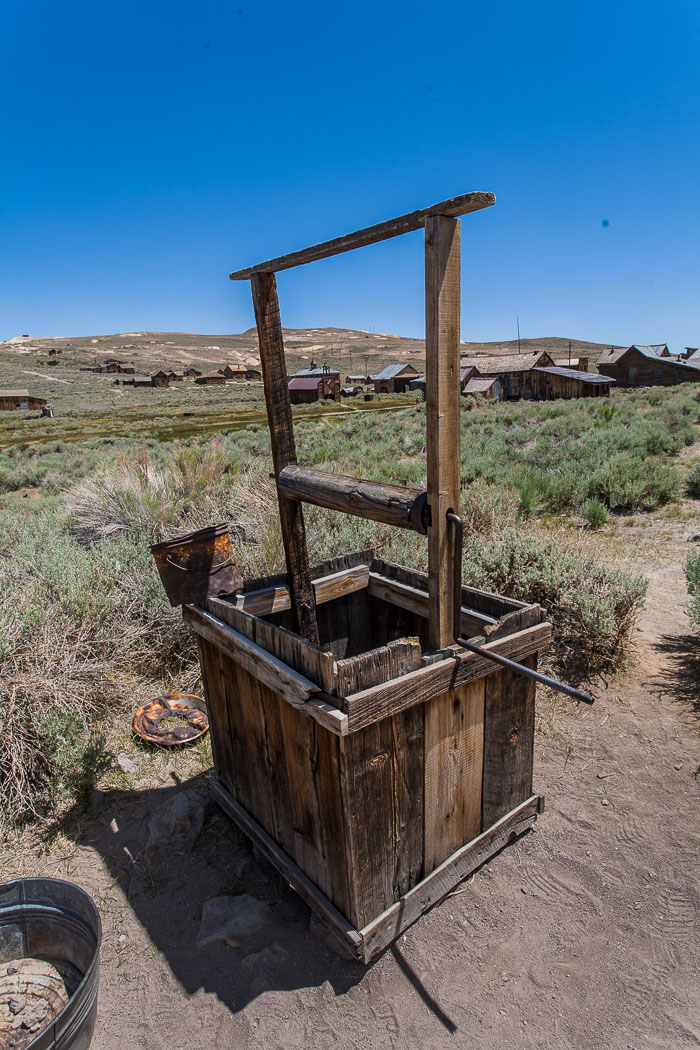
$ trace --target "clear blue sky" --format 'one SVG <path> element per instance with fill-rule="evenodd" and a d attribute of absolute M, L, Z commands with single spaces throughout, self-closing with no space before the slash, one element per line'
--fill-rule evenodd
<path fill-rule="evenodd" d="M 0 339 L 20 334 L 73 335 L 149 329 L 225 333 L 253 325 L 248 284 L 228 282 L 230 270 L 477 188 L 497 193 L 496 207 L 463 219 L 462 339 L 513 339 L 517 312 L 523 336 L 556 335 L 619 343 L 668 341 L 672 348 L 700 344 L 700 130 L 700 7 L 696 0 L 514 3 L 301 3 L 200 0 L 196 3 L 4 0 L 0 37 Z M 423 335 L 422 234 L 415 234 L 279 275 L 283 322 L 290 327 L 333 325 Z"/>

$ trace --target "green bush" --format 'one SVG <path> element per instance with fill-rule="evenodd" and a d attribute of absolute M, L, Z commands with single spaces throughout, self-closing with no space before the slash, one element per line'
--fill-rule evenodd
<path fill-rule="evenodd" d="M 696 629 L 700 629 L 700 550 L 692 552 L 688 557 L 685 564 L 685 570 L 688 590 L 691 597 L 688 609 L 691 622 Z"/>
<path fill-rule="evenodd" d="M 608 513 L 606 507 L 598 499 L 590 499 L 584 503 L 581 509 L 581 514 L 585 520 L 592 529 L 597 529 L 604 525 L 608 517 Z"/>
<path fill-rule="evenodd" d="M 698 463 L 690 470 L 686 478 L 686 490 L 688 495 L 694 499 L 700 499 L 700 463 Z"/>

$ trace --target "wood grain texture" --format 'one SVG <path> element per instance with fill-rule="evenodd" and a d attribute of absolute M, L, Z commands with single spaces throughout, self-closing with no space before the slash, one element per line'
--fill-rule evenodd
<path fill-rule="evenodd" d="M 279 306 L 274 273 L 260 273 L 252 277 L 251 284 L 257 329 L 275 476 L 291 464 L 296 464 L 296 452 Z M 302 507 L 297 501 L 290 501 L 282 496 L 278 488 L 278 498 L 281 527 L 292 604 L 293 624 L 296 631 L 313 642 L 318 642 L 314 594 L 312 586 Z"/>
<path fill-rule="evenodd" d="M 382 951 L 423 914 L 449 894 L 460 882 L 506 846 L 534 826 L 539 810 L 540 798 L 533 796 L 509 813 L 475 839 L 457 851 L 382 914 L 375 918 L 359 931 L 362 941 L 362 955 L 364 962 L 368 963 Z"/>
<path fill-rule="evenodd" d="M 425 225 L 426 218 L 433 215 L 458 216 L 492 206 L 495 202 L 495 194 L 481 191 L 473 191 L 422 209 L 304 249 L 235 271 L 229 275 L 231 280 L 244 280 L 255 274 L 271 274 L 286 269 L 343 253 L 418 229 Z"/>
<path fill-rule="evenodd" d="M 429 617 L 429 596 L 428 592 L 398 581 L 392 580 L 372 571 L 369 575 L 368 588 L 369 594 L 393 605 L 398 606 L 425 618 Z M 463 608 L 462 613 L 462 631 L 468 631 L 467 637 L 477 633 L 485 633 L 488 628 L 497 627 L 497 621 L 492 617 L 474 610 Z"/>
<path fill-rule="evenodd" d="M 365 564 L 343 570 L 318 579 L 311 579 L 315 595 L 316 606 L 349 594 L 367 587 L 369 578 L 369 566 Z M 232 602 L 235 607 L 257 617 L 268 616 L 278 612 L 291 609 L 291 600 L 288 585 L 284 583 L 238 594 Z"/>
<path fill-rule="evenodd" d="M 483 679 L 431 699 L 425 706 L 425 746 L 424 871 L 427 875 L 459 848 L 481 833 L 481 801 L 483 766 L 484 708 L 485 683 Z"/>
<path fill-rule="evenodd" d="M 497 675 L 490 676 L 486 681 L 485 706 L 484 767 L 482 802 L 482 827 L 488 827 L 529 796 L 532 790 L 534 751 L 534 730 L 536 682 L 502 667 Z M 538 655 L 534 654 L 520 662 L 536 670 Z"/>
<path fill-rule="evenodd" d="M 416 516 L 411 513 L 421 495 L 420 490 L 335 474 L 291 464 L 278 474 L 278 488 L 288 499 L 301 501 L 325 508 L 411 530 L 416 526 Z"/>
<path fill-rule="evenodd" d="M 487 658 L 460 649 L 457 656 L 423 667 L 396 680 L 368 689 L 345 698 L 342 703 L 349 719 L 348 732 L 353 733 L 377 720 L 388 717 L 417 704 L 423 704 L 434 697 L 472 681 L 500 673 L 502 669 Z M 545 622 L 484 646 L 515 660 L 522 660 L 536 653 L 551 642 L 551 624 Z"/>
<path fill-rule="evenodd" d="M 340 766 L 351 875 L 354 881 L 352 909 L 348 917 L 358 926 L 363 925 L 414 884 L 422 868 L 423 738 L 423 711 L 410 711 L 374 724 L 340 742 Z"/>
<path fill-rule="evenodd" d="M 337 661 L 336 668 L 336 687 L 338 696 L 343 697 L 401 676 L 420 667 L 422 658 L 419 640 L 415 638 L 400 639 L 357 656 Z"/>
<path fill-rule="evenodd" d="M 213 778 L 210 782 L 212 793 L 221 807 L 261 850 L 267 858 L 314 911 L 341 936 L 352 949 L 358 959 L 362 959 L 362 940 L 353 925 L 313 883 L 266 831 L 217 779 Z"/>
<path fill-rule="evenodd" d="M 460 222 L 442 213 L 425 218 L 426 381 L 426 430 L 427 484 L 431 523 L 428 533 L 429 628 L 431 648 L 442 648 L 453 641 L 454 567 L 453 531 L 445 517 L 449 510 L 459 514 L 460 482 L 460 390 L 459 381 L 460 359 Z"/>

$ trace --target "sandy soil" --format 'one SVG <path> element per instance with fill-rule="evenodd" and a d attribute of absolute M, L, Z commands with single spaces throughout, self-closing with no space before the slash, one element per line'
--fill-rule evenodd
<path fill-rule="evenodd" d="M 682 563 L 691 526 L 661 521 L 608 539 L 622 560 L 650 576 L 650 592 L 629 671 L 601 688 L 595 707 L 583 709 L 542 696 L 536 756 L 536 789 L 547 796 L 547 809 L 534 832 L 507 849 L 416 924 L 368 970 L 335 957 L 308 932 L 309 910 L 269 869 L 254 862 L 245 841 L 213 807 L 193 854 L 160 880 L 146 879 L 139 861 L 151 812 L 180 787 L 176 760 L 167 766 L 160 783 L 144 790 L 115 793 L 93 815 L 70 814 L 53 849 L 25 852 L 4 865 L 24 874 L 41 872 L 70 878 L 93 894 L 103 915 L 102 978 L 94 1050 L 171 1050 L 385 1048 L 455 1047 L 689 1050 L 700 1045 L 700 1009 L 696 987 L 700 964 L 697 808 L 700 754 L 697 641 L 689 635 Z M 204 900 L 243 889 L 273 904 L 275 922 L 261 940 L 238 950 L 222 946 L 194 947 Z M 275 944 L 264 965 L 256 952 Z"/>

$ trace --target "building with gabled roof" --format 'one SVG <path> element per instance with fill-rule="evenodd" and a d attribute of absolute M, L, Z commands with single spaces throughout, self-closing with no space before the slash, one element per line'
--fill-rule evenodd
<path fill-rule="evenodd" d="M 569 399 L 573 398 L 609 396 L 610 389 L 615 382 L 613 378 L 599 374 L 589 373 L 573 368 L 556 366 L 552 367 L 537 367 L 532 370 L 533 392 L 537 400 Z"/>
<path fill-rule="evenodd" d="M 377 374 L 369 377 L 374 384 L 375 393 L 403 393 L 409 390 L 411 381 L 420 374 L 416 368 L 409 364 L 393 364 L 387 366 Z"/>
<path fill-rule="evenodd" d="M 700 361 L 680 360 L 673 356 L 659 352 L 659 346 L 634 345 L 624 348 L 611 348 L 603 353 L 598 362 L 598 369 L 600 374 L 614 379 L 619 387 L 632 387 L 662 385 L 668 386 L 687 381 L 700 381 Z"/>
<path fill-rule="evenodd" d="M 535 351 L 520 354 L 462 357 L 461 368 L 473 367 L 472 376 L 497 377 L 502 387 L 501 394 L 503 400 L 530 399 L 534 397 L 534 388 L 531 373 L 533 368 L 540 366 L 551 367 L 555 364 L 547 351 Z"/>
<path fill-rule="evenodd" d="M 36 410 L 42 408 L 47 404 L 46 399 L 41 398 L 30 395 L 27 389 L 21 388 L 15 388 L 11 389 L 0 389 L 0 411 L 27 410 Z"/>
<path fill-rule="evenodd" d="M 297 375 L 288 380 L 288 386 L 291 404 L 304 404 L 313 403 L 320 400 L 330 400 L 341 401 L 341 391 L 338 373 L 334 374 L 327 373 L 323 375 L 303 376 Z"/>

